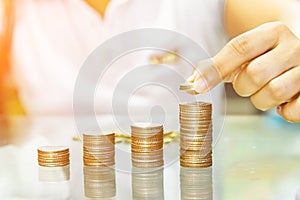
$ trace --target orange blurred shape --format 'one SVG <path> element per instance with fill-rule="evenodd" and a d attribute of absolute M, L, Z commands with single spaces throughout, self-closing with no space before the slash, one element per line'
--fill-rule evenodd
<path fill-rule="evenodd" d="M 0 38 L 0 115 L 4 115 L 23 114 L 25 113 L 22 107 L 18 97 L 18 92 L 10 73 L 11 71 L 11 50 L 13 33 L 14 25 L 14 0 L 1 0 L 1 11 L 2 17 Z"/>

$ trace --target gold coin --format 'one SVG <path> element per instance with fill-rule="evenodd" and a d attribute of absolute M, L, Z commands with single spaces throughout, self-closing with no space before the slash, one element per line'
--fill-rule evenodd
<path fill-rule="evenodd" d="M 110 166 L 115 164 L 115 163 L 114 159 L 109 159 L 111 160 L 107 159 L 85 159 L 83 160 L 84 164 L 84 165 L 91 166 L 104 166 L 102 165 Z"/>
<path fill-rule="evenodd" d="M 173 138 L 164 138 L 163 140 L 164 144 L 168 144 L 172 142 L 173 140 Z"/>
<path fill-rule="evenodd" d="M 133 154 L 144 156 L 142 155 L 159 155 L 163 153 L 163 149 L 156 149 L 158 150 L 154 150 L 150 152 L 133 152 Z"/>
<path fill-rule="evenodd" d="M 74 141 L 81 141 L 81 138 L 78 136 L 73 136 L 72 139 Z"/>
<path fill-rule="evenodd" d="M 180 135 L 176 132 L 172 131 L 168 132 L 166 132 L 164 133 L 164 137 L 175 138 L 176 138 Z"/>
<path fill-rule="evenodd" d="M 122 133 L 116 133 L 115 136 L 117 138 L 129 138 L 130 140 L 130 136 Z"/>
<path fill-rule="evenodd" d="M 158 142 L 162 140 L 163 138 L 163 134 L 159 134 L 154 135 L 145 137 L 143 137 L 136 135 L 132 135 L 131 140 L 134 141 L 156 141 Z"/>
<path fill-rule="evenodd" d="M 180 166 L 182 167 L 193 168 L 205 168 L 210 167 L 212 166 L 212 162 L 202 163 L 195 163 L 197 164 L 193 163 L 182 162 L 184 161 L 180 162 Z"/>
<path fill-rule="evenodd" d="M 121 138 L 115 138 L 115 143 L 122 143 L 123 141 L 123 139 Z"/>
<path fill-rule="evenodd" d="M 39 162 L 39 166 L 50 167 L 57 167 L 69 165 L 69 162 L 65 162 L 51 163 Z"/>
<path fill-rule="evenodd" d="M 88 141 L 93 142 L 101 142 L 99 143 L 105 142 L 103 143 L 107 142 L 111 142 L 115 140 L 115 134 L 113 133 L 109 133 L 111 134 L 102 134 L 104 135 L 98 134 L 99 135 L 91 134 L 83 134 L 83 139 L 84 143 L 85 141 L 90 142 Z"/>
<path fill-rule="evenodd" d="M 163 155 L 161 154 L 162 155 L 152 156 L 137 156 L 133 154 L 131 159 L 134 161 L 148 160 L 152 161 L 150 160 L 159 160 L 163 159 Z"/>
<path fill-rule="evenodd" d="M 64 146 L 41 146 L 43 147 L 39 147 L 37 150 L 39 154 L 52 153 L 56 153 L 61 154 L 69 152 L 69 148 Z"/>
<path fill-rule="evenodd" d="M 163 127 L 163 125 L 157 123 L 145 122 L 138 122 L 140 123 L 135 123 L 131 125 L 131 128 L 137 129 L 141 130 L 139 129 L 162 129 Z"/>
<path fill-rule="evenodd" d="M 125 141 L 127 143 L 131 143 L 131 139 L 126 138 Z"/>
<path fill-rule="evenodd" d="M 163 135 L 163 131 L 155 131 L 149 130 L 145 130 L 143 131 L 131 131 L 131 137 L 134 136 L 143 138 L 142 137 L 146 138 L 149 137 L 161 137 L 159 136 Z"/>
<path fill-rule="evenodd" d="M 153 151 L 156 151 L 164 148 L 161 147 L 159 148 L 135 148 L 130 151 L 133 153 L 149 153 Z"/>
<path fill-rule="evenodd" d="M 179 105 L 182 107 L 194 107 L 192 106 L 201 107 L 210 107 L 213 105 L 210 103 L 200 101 L 196 101 L 194 102 L 190 102 L 180 103 Z"/>
<path fill-rule="evenodd" d="M 194 90 L 193 83 L 185 82 L 187 83 L 180 84 L 180 85 L 179 89 L 182 90 Z"/>

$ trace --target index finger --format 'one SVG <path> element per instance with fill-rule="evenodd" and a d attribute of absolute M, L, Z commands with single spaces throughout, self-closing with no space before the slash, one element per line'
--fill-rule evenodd
<path fill-rule="evenodd" d="M 233 73 L 238 69 L 244 64 L 272 49 L 278 44 L 280 30 L 277 30 L 283 26 L 280 22 L 272 22 L 257 27 L 234 38 L 221 49 L 221 51 L 215 55 L 212 59 L 213 65 L 208 66 L 218 72 L 218 77 L 210 78 L 206 78 L 210 76 L 206 74 L 204 69 L 204 74 L 200 72 L 194 83 L 195 90 L 199 93 L 207 92 L 209 89 L 213 88 L 216 84 L 215 79 L 224 80 L 228 76 Z M 205 84 L 206 89 L 204 87 Z"/>
<path fill-rule="evenodd" d="M 269 23 L 259 26 L 256 28 L 242 34 L 234 38 L 228 43 L 225 46 L 213 59 L 215 66 L 219 72 L 222 79 L 229 75 L 242 65 L 247 62 L 264 53 L 272 49 L 277 45 L 279 37 L 279 28 L 281 28 L 282 24 L 277 22 L 272 22 L 274 23 Z"/>

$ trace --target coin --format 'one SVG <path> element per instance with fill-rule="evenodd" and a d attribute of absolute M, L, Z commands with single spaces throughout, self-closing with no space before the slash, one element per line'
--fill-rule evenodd
<path fill-rule="evenodd" d="M 210 103 L 202 102 L 192 102 L 190 103 L 183 103 L 179 105 L 180 111 L 179 115 L 180 129 L 180 165 L 184 167 L 199 168 L 208 167 L 212 165 L 212 110 L 212 106 Z"/>
<path fill-rule="evenodd" d="M 38 162 L 39 166 L 48 167 L 59 167 L 69 165 L 70 162 L 69 157 L 69 148 L 65 146 L 42 146 L 37 149 L 38 157 Z"/>
<path fill-rule="evenodd" d="M 91 132 L 93 133 L 84 133 L 83 136 L 83 162 L 85 166 L 113 166 L 115 163 L 115 133 L 109 133 L 103 134 L 95 132 Z"/>
<path fill-rule="evenodd" d="M 186 83 L 180 84 L 180 85 L 179 89 L 182 90 L 194 90 L 193 83 L 187 82 Z"/>
<path fill-rule="evenodd" d="M 143 168 L 159 167 L 163 165 L 163 127 L 161 124 L 147 123 L 137 123 L 132 125 L 131 126 L 131 155 L 132 165 L 136 167 Z"/>

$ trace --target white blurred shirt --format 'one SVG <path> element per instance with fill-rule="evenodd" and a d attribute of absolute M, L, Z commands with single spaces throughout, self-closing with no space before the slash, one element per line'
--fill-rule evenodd
<path fill-rule="evenodd" d="M 212 56 L 225 44 L 226 39 L 222 22 L 222 3 L 217 0 L 136 0 L 112 0 L 108 5 L 104 19 L 82 0 L 17 0 L 16 19 L 13 42 L 13 73 L 17 83 L 21 100 L 28 113 L 32 115 L 49 114 L 72 114 L 74 84 L 80 68 L 91 51 L 104 41 L 117 34 L 134 29 L 150 27 L 173 30 L 186 35 L 198 43 Z M 154 54 L 163 53 L 152 51 L 142 51 L 120 58 L 103 78 L 100 83 L 103 89 L 95 94 L 95 109 L 98 114 L 112 112 L 112 98 L 114 89 L 118 83 L 127 72 L 138 66 L 149 63 L 149 58 Z M 141 108 L 160 104 L 167 107 L 177 107 L 178 103 L 172 94 L 163 88 L 152 89 L 145 87 L 133 94 L 130 100 L 125 99 L 124 101 L 130 101 L 132 105 Z M 179 61 L 174 66 L 185 78 L 191 74 L 191 67 Z M 178 48 L 174 41 L 174 51 Z M 85 105 L 81 106 L 84 114 Z"/>

